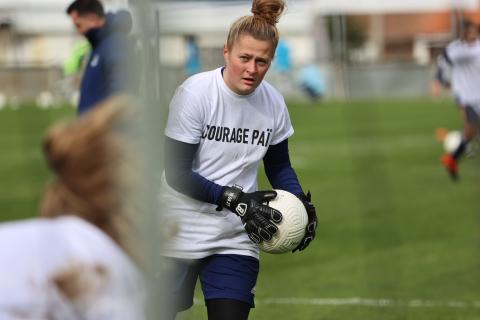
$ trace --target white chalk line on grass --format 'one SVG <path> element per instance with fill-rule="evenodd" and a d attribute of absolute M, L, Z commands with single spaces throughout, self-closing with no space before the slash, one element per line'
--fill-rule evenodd
<path fill-rule="evenodd" d="M 260 300 L 255 303 L 268 304 L 291 305 L 308 305 L 331 306 L 357 306 L 380 307 L 400 307 L 423 308 L 480 308 L 480 301 L 465 301 L 453 300 L 443 301 L 414 299 L 410 300 L 378 299 L 373 299 L 353 297 L 354 298 L 268 298 Z"/>
<path fill-rule="evenodd" d="M 414 299 L 408 300 L 399 300 L 383 298 L 379 299 L 374 299 L 354 297 L 350 298 L 296 298 L 291 297 L 287 298 L 273 298 L 255 299 L 255 305 L 298 305 L 321 306 L 353 306 L 376 307 L 382 308 L 393 307 L 416 308 L 447 308 L 466 309 L 471 308 L 480 309 L 480 301 L 445 300 L 447 301 Z M 198 299 L 194 299 L 194 304 L 202 305 L 204 302 Z"/>

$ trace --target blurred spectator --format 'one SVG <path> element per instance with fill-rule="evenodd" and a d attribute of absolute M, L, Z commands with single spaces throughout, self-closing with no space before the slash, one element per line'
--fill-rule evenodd
<path fill-rule="evenodd" d="M 59 82 L 61 93 L 64 97 L 74 105 L 78 105 L 79 88 L 82 76 L 82 72 L 86 64 L 86 62 L 90 53 L 91 49 L 89 42 L 85 39 L 78 42 L 74 45 L 72 50 L 70 54 L 64 62 L 63 67 L 63 79 Z"/>
<path fill-rule="evenodd" d="M 292 70 L 291 51 L 291 50 L 288 44 L 285 40 L 281 39 L 280 39 L 277 46 L 275 56 L 274 62 L 274 66 L 275 70 L 282 74 L 290 74 Z"/>
<path fill-rule="evenodd" d="M 313 64 L 309 63 L 300 68 L 297 79 L 300 87 L 307 95 L 312 101 L 317 101 L 321 100 L 324 96 L 326 91 L 326 83 L 324 74 Z"/>
<path fill-rule="evenodd" d="M 70 54 L 63 64 L 63 73 L 66 77 L 74 75 L 81 71 L 84 63 L 90 52 L 91 48 L 89 42 L 85 40 L 76 43 L 73 48 Z"/>
<path fill-rule="evenodd" d="M 187 51 L 187 57 L 185 67 L 187 75 L 188 76 L 190 76 L 200 72 L 201 70 L 201 66 L 199 50 L 197 41 L 195 36 L 193 35 L 188 35 L 187 37 L 186 35 Z"/>
<path fill-rule="evenodd" d="M 282 94 L 286 95 L 290 94 L 293 90 L 293 86 L 292 71 L 293 67 L 291 55 L 291 51 L 290 47 L 286 41 L 282 39 L 280 39 L 277 46 L 272 66 L 274 71 L 272 75 L 275 79 L 276 87 Z"/>
<path fill-rule="evenodd" d="M 68 6 L 66 12 L 70 17 L 78 32 L 88 40 L 92 49 L 83 77 L 80 90 L 80 96 L 77 113 L 81 114 L 89 110 L 95 105 L 112 94 L 128 91 L 129 87 L 134 81 L 132 63 L 134 48 L 134 44 L 128 36 L 132 26 L 132 18 L 129 12 L 121 10 L 116 13 L 105 14 L 102 4 L 97 0 L 76 0 Z"/>

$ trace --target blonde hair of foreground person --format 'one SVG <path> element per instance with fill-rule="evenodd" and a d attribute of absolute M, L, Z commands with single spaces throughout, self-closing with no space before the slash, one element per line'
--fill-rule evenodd
<path fill-rule="evenodd" d="M 134 248 L 129 244 L 134 231 L 125 195 L 132 187 L 129 173 L 131 162 L 124 133 L 127 116 L 126 109 L 132 101 L 125 97 L 113 97 L 83 116 L 72 121 L 55 125 L 47 133 L 42 146 L 48 163 L 55 176 L 53 181 L 47 186 L 40 207 L 40 218 L 0 224 L 0 319 L 57 320 L 98 319 L 143 320 L 145 295 L 142 275 L 131 253 Z"/>
<path fill-rule="evenodd" d="M 59 124 L 51 128 L 47 133 L 43 143 L 43 149 L 48 165 L 57 177 L 47 187 L 40 208 L 40 217 L 54 217 L 73 214 L 84 219 L 102 230 L 131 255 L 134 255 L 129 248 L 132 232 L 132 221 L 126 196 L 134 187 L 131 152 L 122 131 L 128 127 L 127 120 L 133 115 L 127 108 L 132 108 L 133 100 L 127 96 L 122 95 L 111 98 L 84 116 L 72 122 Z"/>

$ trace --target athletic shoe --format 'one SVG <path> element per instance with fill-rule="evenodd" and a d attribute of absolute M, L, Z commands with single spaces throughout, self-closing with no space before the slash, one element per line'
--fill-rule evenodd
<path fill-rule="evenodd" d="M 443 165 L 447 170 L 452 180 L 456 181 L 457 179 L 458 181 L 458 164 L 451 154 L 444 154 L 441 159 L 441 161 Z"/>

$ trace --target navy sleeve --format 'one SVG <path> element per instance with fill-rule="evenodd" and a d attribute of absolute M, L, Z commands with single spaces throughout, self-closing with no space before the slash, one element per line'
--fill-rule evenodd
<path fill-rule="evenodd" d="M 221 194 L 223 187 L 209 180 L 192 170 L 192 163 L 198 148 L 198 144 L 190 144 L 182 142 L 166 137 L 165 140 L 165 174 L 168 185 L 177 191 L 200 201 L 216 204 Z"/>
<path fill-rule="evenodd" d="M 441 55 L 437 58 L 437 66 L 436 71 L 434 77 L 439 83 L 448 88 L 450 85 L 450 80 L 447 75 L 447 69 L 451 68 L 453 64 L 451 60 L 448 55 L 446 50 L 444 50 Z"/>
<path fill-rule="evenodd" d="M 276 145 L 270 145 L 263 160 L 264 162 L 265 172 L 270 183 L 274 189 L 279 189 L 288 191 L 296 195 L 302 194 L 303 192 L 295 172 L 291 165 L 288 148 L 288 139 L 287 139 Z"/>
<path fill-rule="evenodd" d="M 447 50 L 443 50 L 442 53 L 442 57 L 445 59 L 446 63 L 450 65 L 451 67 L 453 64 L 453 63 L 449 56 L 447 52 Z"/>

